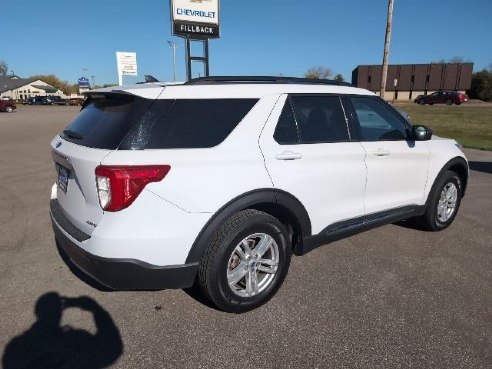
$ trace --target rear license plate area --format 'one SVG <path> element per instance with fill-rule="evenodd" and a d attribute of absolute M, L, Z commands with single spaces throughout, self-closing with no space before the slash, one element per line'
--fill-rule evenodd
<path fill-rule="evenodd" d="M 65 193 L 67 192 L 68 186 L 69 173 L 70 173 L 69 169 L 68 169 L 57 163 L 56 165 L 58 177 L 57 175 L 57 182 L 58 188 L 59 188 Z"/>

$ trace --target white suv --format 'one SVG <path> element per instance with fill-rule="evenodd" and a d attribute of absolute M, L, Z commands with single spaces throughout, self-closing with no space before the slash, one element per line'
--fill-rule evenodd
<path fill-rule="evenodd" d="M 187 288 L 197 282 L 211 302 L 225 311 L 241 312 L 253 309 L 266 301 L 278 290 L 287 273 L 292 253 L 301 255 L 317 247 L 377 226 L 412 218 L 420 226 L 433 231 L 444 229 L 454 220 L 467 184 L 468 164 L 456 141 L 435 137 L 426 126 L 412 126 L 393 108 L 371 92 L 331 81 L 270 77 L 211 77 L 193 80 L 182 85 L 143 84 L 92 91 L 78 116 L 50 143 L 58 175 L 51 196 L 51 217 L 59 251 L 86 273 L 104 285 L 117 290 L 135 289 Z"/>

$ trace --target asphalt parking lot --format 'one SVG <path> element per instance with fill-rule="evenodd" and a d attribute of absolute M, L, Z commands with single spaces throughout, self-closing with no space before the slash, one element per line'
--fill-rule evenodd
<path fill-rule="evenodd" d="M 302 257 L 293 258 L 289 274 L 279 293 L 264 307 L 243 315 L 228 314 L 211 309 L 180 289 L 151 292 L 105 292 L 93 288 L 77 278 L 68 268 L 57 253 L 49 219 L 49 193 L 56 174 L 50 156 L 49 142 L 79 110 L 75 107 L 21 106 L 15 114 L 0 113 L 0 351 L 4 368 L 41 367 L 94 368 L 113 366 L 119 368 L 155 367 L 204 368 L 219 367 L 290 368 L 492 368 L 492 152 L 466 150 L 472 170 L 467 194 L 454 224 L 442 233 L 427 233 L 396 225 L 390 225 L 328 245 Z"/>

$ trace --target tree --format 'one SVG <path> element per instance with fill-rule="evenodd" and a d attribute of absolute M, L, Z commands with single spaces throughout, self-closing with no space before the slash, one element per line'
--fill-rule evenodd
<path fill-rule="evenodd" d="M 460 56 L 454 56 L 446 61 L 443 57 L 442 59 L 435 61 L 431 62 L 431 64 L 436 64 L 455 63 L 466 63 L 471 62 Z"/>
<path fill-rule="evenodd" d="M 330 78 L 333 74 L 331 70 L 331 69 L 321 66 L 315 66 L 317 67 L 313 67 L 309 68 L 305 74 L 305 78 L 312 79 L 326 79 Z"/>
<path fill-rule="evenodd" d="M 464 63 L 466 62 L 464 58 L 459 56 L 455 56 L 455 57 L 449 59 L 448 63 Z"/>
<path fill-rule="evenodd" d="M 345 80 L 342 74 L 339 73 L 334 76 L 334 80 L 338 82 L 344 82 Z"/>
<path fill-rule="evenodd" d="M 470 98 L 479 99 L 485 101 L 492 101 L 492 70 L 483 69 L 482 71 L 474 73 L 472 77 L 471 89 L 469 90 Z"/>
<path fill-rule="evenodd" d="M 0 75 L 5 76 L 7 75 L 8 70 L 8 66 L 6 62 L 1 60 L 0 61 Z"/>

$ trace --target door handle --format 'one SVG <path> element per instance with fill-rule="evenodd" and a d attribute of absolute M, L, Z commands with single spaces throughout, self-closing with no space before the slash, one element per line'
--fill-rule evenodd
<path fill-rule="evenodd" d="M 302 158 L 302 155 L 303 154 L 290 151 L 284 151 L 284 152 L 275 156 L 277 160 L 297 160 Z"/>
<path fill-rule="evenodd" d="M 385 156 L 387 156 L 391 154 L 392 153 L 388 150 L 380 148 L 377 149 L 377 150 L 373 152 L 373 155 L 380 157 Z"/>

